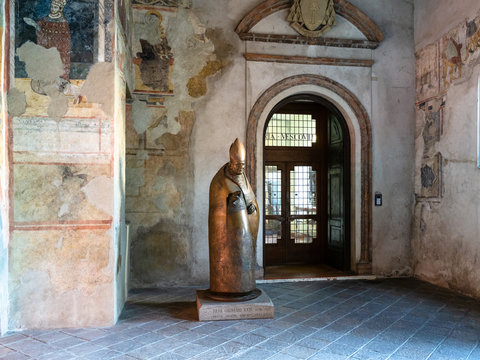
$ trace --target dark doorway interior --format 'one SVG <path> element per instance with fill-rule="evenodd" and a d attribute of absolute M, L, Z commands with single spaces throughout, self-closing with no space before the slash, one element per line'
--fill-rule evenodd
<path fill-rule="evenodd" d="M 274 271 L 288 273 L 294 269 L 322 269 L 320 265 L 325 264 L 325 268 L 349 272 L 350 266 L 349 210 L 349 191 L 350 187 L 349 160 L 349 140 L 344 119 L 334 106 L 320 98 L 305 95 L 288 98 L 276 106 L 270 113 L 265 130 L 264 143 L 264 202 L 265 206 L 264 241 L 264 261 L 267 276 Z"/>

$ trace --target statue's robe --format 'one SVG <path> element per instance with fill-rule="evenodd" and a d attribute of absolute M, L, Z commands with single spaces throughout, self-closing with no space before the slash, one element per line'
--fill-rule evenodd
<path fill-rule="evenodd" d="M 216 293 L 244 294 L 255 290 L 256 241 L 257 237 L 259 216 L 258 207 L 253 190 L 244 174 L 232 176 L 227 171 L 228 162 L 217 173 L 210 184 L 209 201 L 209 238 L 210 272 L 210 291 Z"/>

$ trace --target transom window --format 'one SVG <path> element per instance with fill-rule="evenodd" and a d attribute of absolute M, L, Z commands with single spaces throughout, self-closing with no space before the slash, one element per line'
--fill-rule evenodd
<path fill-rule="evenodd" d="M 316 120 L 312 118 L 312 114 L 289 114 L 279 113 L 273 115 L 266 130 L 265 139 L 265 146 L 270 147 L 311 147 L 317 141 L 316 134 Z"/>

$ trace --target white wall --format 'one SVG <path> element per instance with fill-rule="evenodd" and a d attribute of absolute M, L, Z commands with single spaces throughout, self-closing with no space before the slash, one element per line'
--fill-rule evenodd
<path fill-rule="evenodd" d="M 413 35 L 413 5 L 408 1 L 389 0 L 383 1 L 373 0 L 352 2 L 373 19 L 385 34 L 385 39 L 377 50 L 329 49 L 313 46 L 241 43 L 233 31 L 240 20 L 258 1 L 236 1 L 220 2 L 208 0 L 198 3 L 195 12 L 204 25 L 222 28 L 226 37 L 234 47 L 230 66 L 222 72 L 221 76 L 209 80 L 209 94 L 195 104 L 196 120 L 193 136 L 194 190 L 194 238 L 192 242 L 192 250 L 195 255 L 194 274 L 203 280 L 208 272 L 208 188 L 211 179 L 221 165 L 228 161 L 228 147 L 237 136 L 245 141 L 248 114 L 261 93 L 277 82 L 291 75 L 300 74 L 318 74 L 329 77 L 345 86 L 356 95 L 371 117 L 373 132 L 373 191 L 381 191 L 384 195 L 384 206 L 373 210 L 373 264 L 375 274 L 389 274 L 409 273 L 412 209 L 414 145 L 414 68 Z M 313 56 L 327 56 L 373 58 L 375 63 L 372 69 L 362 68 L 246 62 L 241 55 L 246 51 L 279 54 L 293 54 Z"/>
<path fill-rule="evenodd" d="M 452 2 L 423 0 L 415 2 L 415 41 L 418 54 L 419 81 L 422 81 L 422 88 L 435 95 L 431 99 L 423 100 L 423 95 L 420 91 L 417 95 L 416 165 L 416 192 L 419 197 L 415 207 L 415 221 L 413 243 L 414 264 L 416 277 L 474 296 L 480 296 L 480 243 L 477 238 L 480 231 L 480 170 L 476 165 L 477 156 L 478 84 L 480 72 L 480 51 L 477 38 L 480 34 L 480 2 L 465 0 Z M 424 157 L 440 153 L 442 157 L 441 170 L 438 177 L 441 182 L 441 195 L 437 199 L 421 197 L 424 186 L 422 182 L 421 169 L 425 163 Z M 450 39 L 462 45 L 460 49 L 460 59 L 454 67 L 448 60 L 447 43 Z M 438 126 L 440 130 L 440 136 L 436 141 L 430 142 L 425 140 Z M 475 21 L 477 31 L 474 36 L 467 31 L 467 22 Z M 438 125 L 429 127 L 428 121 L 435 115 L 440 120 Z M 438 61 L 438 68 L 429 65 Z"/>
<path fill-rule="evenodd" d="M 454 1 L 446 0 L 414 0 L 415 42 L 415 48 L 421 48 L 437 40 L 447 31 L 453 28 L 466 19 L 471 19 L 475 16 L 479 9 L 479 2 L 476 0 L 458 0 Z"/>

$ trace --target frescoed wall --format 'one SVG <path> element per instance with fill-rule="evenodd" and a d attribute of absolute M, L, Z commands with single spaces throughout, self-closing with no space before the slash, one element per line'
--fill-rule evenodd
<path fill-rule="evenodd" d="M 192 266 L 196 256 L 192 251 L 193 216 L 192 211 L 193 197 L 192 132 L 195 122 L 195 114 L 192 108 L 194 99 L 186 90 L 190 79 L 201 73 L 209 58 L 218 56 L 214 44 L 205 35 L 205 28 L 199 21 L 187 1 L 133 1 L 133 32 L 132 47 L 135 81 L 131 102 L 127 109 L 127 162 L 126 215 L 130 225 L 131 249 L 131 287 L 155 286 L 167 283 L 191 283 L 197 281 L 192 275 Z M 222 66 L 218 66 L 210 75 L 220 72 Z M 207 91 L 205 87 L 204 92 L 196 97 L 202 97 Z M 207 74 L 201 80 L 206 81 Z"/>
<path fill-rule="evenodd" d="M 451 3 L 426 1 L 418 5 L 419 14 L 434 6 L 437 16 L 427 15 L 416 21 L 422 23 L 416 36 L 417 47 L 416 52 L 417 61 L 416 84 L 416 180 L 415 191 L 416 197 L 414 234 L 412 245 L 414 259 L 415 275 L 428 281 L 457 290 L 469 295 L 480 296 L 480 280 L 479 263 L 480 247 L 478 243 L 479 217 L 480 172 L 477 166 L 478 109 L 480 65 L 480 7 L 477 3 L 477 12 L 472 12 L 472 7 L 464 6 L 464 2 L 455 4 L 455 10 L 459 23 L 437 32 L 425 32 L 425 22 L 433 28 L 442 21 L 448 22 Z"/>
<path fill-rule="evenodd" d="M 234 29 L 262 0 L 9 0 L 4 25 L 10 48 L 4 55 L 5 75 L 1 117 L 6 133 L 0 170 L 2 174 L 2 246 L 0 250 L 0 331 L 41 327 L 108 326 L 117 320 L 128 288 L 208 283 L 208 188 L 213 175 L 228 159 L 228 148 L 234 138 L 256 137 L 257 149 L 261 148 L 262 129 L 249 133 L 249 116 L 259 100 L 263 101 L 275 85 L 294 77 L 300 83 L 274 95 L 312 94 L 333 101 L 348 121 L 352 142 L 352 175 L 363 166 L 357 155 L 371 146 L 371 191 L 383 193 L 383 206 L 373 207 L 370 222 L 372 258 L 369 271 L 380 276 L 406 276 L 410 275 L 480 297 L 479 234 L 480 172 L 476 166 L 478 85 L 480 73 L 480 7 L 475 0 L 380 0 L 349 0 L 372 20 L 385 36 L 374 46 L 354 24 L 341 17 L 332 32 L 346 48 L 322 39 L 323 45 L 269 41 L 282 36 L 298 36 L 285 19 L 289 9 L 273 11 L 250 29 L 268 41 L 244 40 Z M 347 89 L 361 107 L 355 108 L 329 88 L 300 81 L 320 77 Z M 364 123 L 355 122 L 358 108 L 371 127 L 371 144 L 360 141 Z M 352 228 L 360 235 L 364 208 L 358 207 L 351 215 Z M 366 176 L 352 186 L 352 194 L 359 199 Z M 262 202 L 261 175 L 257 176 L 257 198 Z M 362 247 L 355 245 L 352 258 L 359 258 Z M 261 150 L 253 154 L 261 165 Z"/>
<path fill-rule="evenodd" d="M 9 329 L 105 325 L 113 324 L 121 309 L 125 296 L 125 249 L 126 239 L 124 219 L 124 173 L 125 169 L 124 134 L 126 81 L 131 75 L 125 70 L 131 57 L 127 51 L 128 38 L 118 17 L 114 18 L 114 1 L 80 0 L 12 0 L 10 4 L 11 16 L 10 32 L 15 40 L 11 50 L 16 55 L 10 66 L 11 74 L 7 99 L 9 142 L 9 225 Z M 114 50 L 114 36 L 118 36 Z M 125 43 L 120 47 L 119 38 Z M 33 300 L 35 307 L 28 305 Z"/>
<path fill-rule="evenodd" d="M 0 148 L 0 201 L 1 205 L 0 210 L 0 290 L 0 335 L 8 330 L 8 246 L 8 208 L 4 192 L 7 179 L 5 175 L 4 152 L 4 142 L 2 141 Z M 0 9 L 0 57 L 3 62 L 4 50 L 4 44 L 3 40 L 4 32 L 4 8 L 3 5 Z M 0 90 L 0 138 L 3 139 L 3 133 L 5 117 L 4 116 L 5 109 L 4 98 L 4 92 Z M 0 85 L 3 90 L 4 79 L 0 79 Z"/>
<path fill-rule="evenodd" d="M 195 284 L 208 282 L 208 189 L 212 177 L 228 159 L 228 148 L 237 136 L 245 142 L 249 112 L 263 93 L 273 85 L 290 76 L 321 75 L 341 84 L 354 93 L 370 115 L 372 127 L 376 133 L 372 147 L 375 191 L 382 191 L 388 202 L 373 214 L 373 272 L 382 275 L 411 274 L 410 233 L 413 181 L 413 169 L 409 167 L 413 160 L 414 109 L 411 105 L 414 101 L 414 55 L 410 45 L 413 40 L 413 5 L 408 1 L 388 0 L 379 8 L 377 0 L 351 1 L 368 15 L 388 36 L 377 49 L 355 48 L 267 42 L 242 41 L 235 29 L 246 15 L 263 1 L 256 0 L 234 1 L 216 1 L 132 0 L 133 28 L 132 51 L 135 74 L 135 87 L 127 113 L 127 146 L 126 217 L 130 224 L 131 254 L 131 287 L 151 287 L 175 284 Z M 289 58 L 298 56 L 315 59 L 326 54 L 332 58 L 359 59 L 374 62 L 373 67 L 315 64 L 274 61 L 275 56 Z M 254 27 L 253 32 L 281 35 L 294 32 L 286 20 L 287 8 L 265 18 Z M 354 26 L 342 17 L 339 28 L 331 31 L 344 40 L 353 39 L 361 43 L 366 37 Z M 246 60 L 246 53 L 261 53 L 273 61 L 267 62 Z M 258 263 L 262 266 L 262 252 L 258 251 Z M 256 197 L 263 198 L 259 186 Z M 261 136 L 257 136 L 256 143 L 261 144 Z"/>
<path fill-rule="evenodd" d="M 47 48 L 58 47 L 66 72 L 63 78 L 80 79 L 85 79 L 90 66 L 97 62 L 98 54 L 105 50 L 99 49 L 103 44 L 98 41 L 98 28 L 100 12 L 99 7 L 99 1 L 91 0 L 54 0 L 52 9 L 52 0 L 33 0 L 29 1 L 15 0 L 15 47 L 19 49 L 27 40 Z M 15 66 L 15 74 L 17 78 L 27 77 L 24 63 L 16 57 Z M 55 11 L 57 7 L 63 7 L 63 16 L 56 18 Z"/>

